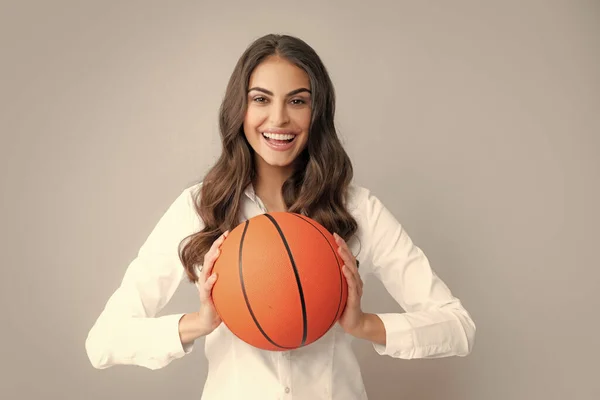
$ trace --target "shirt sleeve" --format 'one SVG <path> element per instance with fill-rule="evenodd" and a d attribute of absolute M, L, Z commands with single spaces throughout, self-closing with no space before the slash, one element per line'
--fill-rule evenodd
<path fill-rule="evenodd" d="M 368 239 L 368 253 L 375 276 L 380 280 L 391 295 L 406 313 L 387 313 L 377 314 L 383 322 L 386 332 L 386 345 L 373 344 L 379 354 L 404 359 L 427 358 L 437 358 L 451 356 L 465 356 L 470 353 L 474 342 L 475 325 L 469 314 L 461 304 L 460 300 L 453 296 L 448 287 L 433 271 L 427 258 L 420 248 L 416 246 L 398 221 L 377 197 L 368 192 L 366 197 L 366 227 Z"/>
<path fill-rule="evenodd" d="M 89 332 L 85 344 L 87 355 L 93 367 L 103 369 L 117 364 L 136 365 L 152 369 L 162 368 L 174 360 L 182 357 L 192 351 L 193 343 L 184 347 L 180 341 L 178 324 L 183 313 L 156 317 L 157 313 L 168 303 L 182 280 L 186 275 L 178 253 L 179 243 L 187 236 L 197 230 L 199 224 L 190 193 L 190 189 L 186 189 L 169 207 L 152 231 L 127 269 L 120 285 L 108 300 L 104 308 Z"/>

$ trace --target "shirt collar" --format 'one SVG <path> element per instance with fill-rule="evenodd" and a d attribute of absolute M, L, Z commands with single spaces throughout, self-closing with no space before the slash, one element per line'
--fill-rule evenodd
<path fill-rule="evenodd" d="M 246 187 L 244 191 L 245 195 L 249 197 L 250 199 L 255 201 L 256 200 L 256 196 L 252 183 L 249 183 L 247 187 Z"/>
<path fill-rule="evenodd" d="M 257 195 L 256 194 L 253 186 L 251 182 L 245 189 L 244 192 L 246 196 L 260 208 L 263 213 L 267 213 L 267 210 L 264 204 L 260 198 L 259 199 Z"/>

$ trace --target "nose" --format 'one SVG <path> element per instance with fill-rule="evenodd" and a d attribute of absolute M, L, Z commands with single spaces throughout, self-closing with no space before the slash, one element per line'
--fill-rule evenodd
<path fill-rule="evenodd" d="M 283 104 L 276 104 L 274 103 L 271 108 L 270 113 L 270 121 L 272 125 L 277 126 L 283 126 L 289 122 L 289 116 L 287 108 L 285 103 Z"/>

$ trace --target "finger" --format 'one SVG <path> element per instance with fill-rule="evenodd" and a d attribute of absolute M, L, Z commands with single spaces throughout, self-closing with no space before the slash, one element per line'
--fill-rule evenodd
<path fill-rule="evenodd" d="M 207 279 L 202 285 L 201 296 L 201 300 L 205 301 L 209 301 L 211 300 L 211 296 L 212 290 L 217 279 L 217 273 L 210 275 Z"/>
<path fill-rule="evenodd" d="M 350 270 L 345 264 L 342 269 L 344 274 L 345 275 L 348 287 L 348 301 L 353 302 L 351 301 L 355 301 L 358 295 L 358 287 L 354 276 Z"/>
<path fill-rule="evenodd" d="M 202 273 L 206 276 L 210 275 L 215 262 L 220 254 L 220 247 L 228 235 L 230 230 L 226 230 L 217 240 L 214 241 L 209 250 L 205 255 L 204 260 L 204 267 Z"/>
<path fill-rule="evenodd" d="M 211 274 L 215 263 L 221 253 L 220 248 L 215 249 L 205 262 L 203 272 L 207 278 Z"/>
<path fill-rule="evenodd" d="M 207 293 L 211 293 L 212 290 L 217 279 L 217 275 L 218 274 L 214 273 L 207 279 L 204 285 L 204 288 Z"/>
<path fill-rule="evenodd" d="M 356 269 L 355 260 L 353 256 L 349 253 L 347 249 L 341 246 L 339 247 L 338 248 L 338 253 L 341 256 L 344 263 L 353 269 L 353 270 Z"/>
<path fill-rule="evenodd" d="M 336 237 L 336 242 L 342 247 L 344 248 L 349 255 L 352 255 L 352 253 L 349 247 L 346 242 L 341 236 L 336 233 L 334 235 L 335 239 Z"/>
<path fill-rule="evenodd" d="M 215 252 L 214 251 L 219 248 L 229 234 L 229 231 L 226 231 L 222 234 L 214 241 L 209 250 L 209 252 L 211 251 Z"/>
<path fill-rule="evenodd" d="M 348 272 L 344 272 L 345 276 L 347 277 L 347 281 L 349 281 L 349 288 L 351 285 L 356 292 L 359 298 L 361 298 L 363 293 L 363 282 L 358 271 L 354 272 L 351 267 L 345 264 L 343 267 L 343 269 Z"/>
<path fill-rule="evenodd" d="M 343 272 L 345 279 L 346 277 L 347 288 L 348 286 L 348 292 L 355 289 L 354 277 L 347 266 L 343 264 L 342 269 L 342 274 Z"/>
<path fill-rule="evenodd" d="M 351 262 L 353 266 L 355 266 L 357 270 L 358 268 L 358 264 L 357 260 L 352 253 L 346 242 L 338 235 L 334 234 L 335 239 L 336 237 L 336 241 L 339 245 L 339 248 L 341 248 L 341 253 L 340 253 L 345 261 Z"/>
<path fill-rule="evenodd" d="M 347 248 L 345 249 L 341 247 L 337 249 L 339 253 L 342 258 L 347 266 L 349 267 L 351 271 L 359 282 L 361 287 L 362 287 L 362 280 L 360 279 L 360 275 L 358 271 L 358 268 L 356 263 L 356 259 L 348 252 Z"/>
<path fill-rule="evenodd" d="M 226 231 L 220 235 L 212 244 L 209 250 L 209 252 L 213 252 L 220 247 L 220 246 L 229 234 L 229 231 Z"/>
<path fill-rule="evenodd" d="M 355 280 L 356 290 L 359 298 L 361 298 L 363 293 L 363 283 L 361 278 L 359 274 L 358 273 L 354 273 L 353 276 L 354 282 Z"/>
<path fill-rule="evenodd" d="M 359 284 L 358 287 L 358 291 L 359 297 L 361 297 L 362 299 L 363 291 L 363 282 L 359 275 L 358 277 Z"/>

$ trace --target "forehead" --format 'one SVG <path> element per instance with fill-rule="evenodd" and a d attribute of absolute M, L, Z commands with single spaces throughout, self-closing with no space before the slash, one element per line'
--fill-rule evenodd
<path fill-rule="evenodd" d="M 279 92 L 285 93 L 302 87 L 310 89 L 310 81 L 308 76 L 304 70 L 285 59 L 275 56 L 271 56 L 266 59 L 255 68 L 250 77 L 249 87 L 253 87 L 257 86 L 266 89 L 270 90 L 277 94 Z"/>

